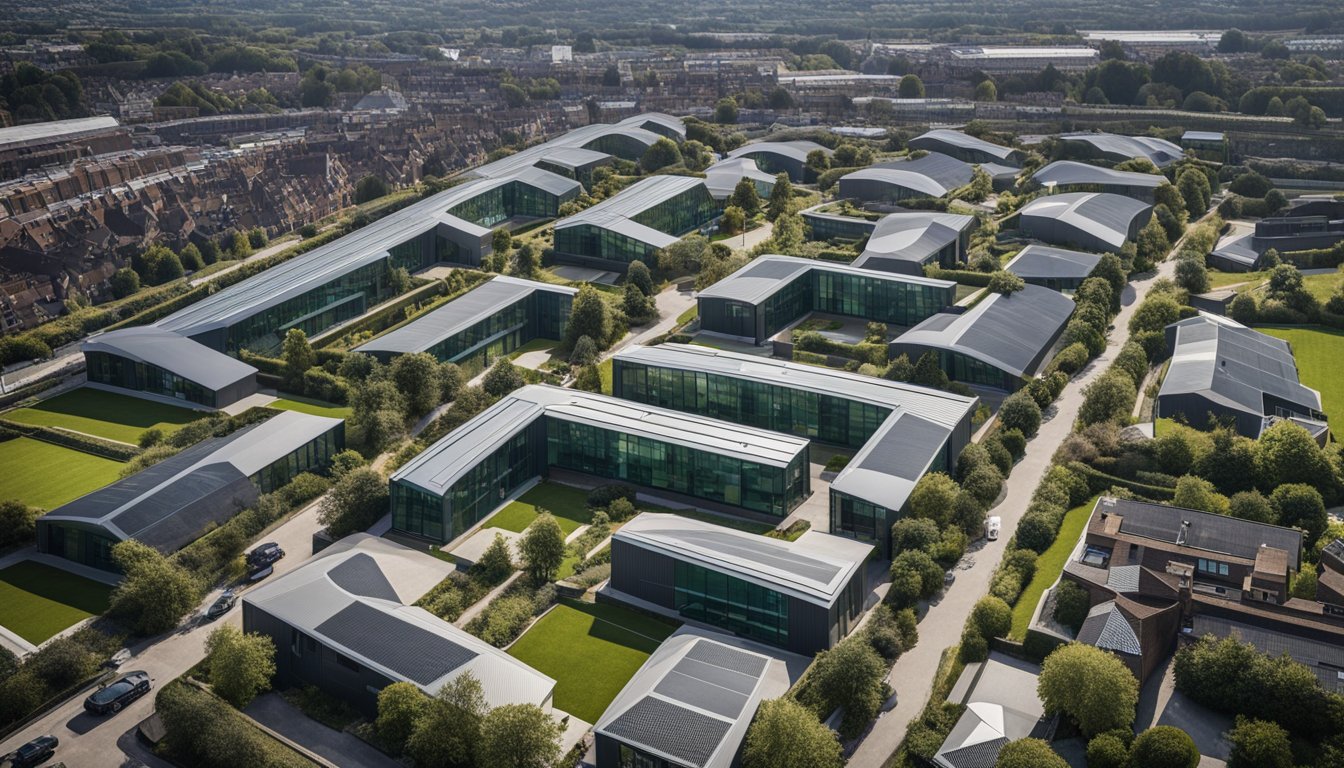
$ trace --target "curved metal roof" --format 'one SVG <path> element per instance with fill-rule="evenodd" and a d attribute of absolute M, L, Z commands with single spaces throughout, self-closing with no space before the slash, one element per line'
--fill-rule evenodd
<path fill-rule="evenodd" d="M 1083 279 L 1089 276 L 1101 259 L 1101 255 L 1035 244 L 1025 246 L 1003 269 L 1026 279 Z"/>
<path fill-rule="evenodd" d="M 1131 224 L 1150 210 L 1152 206 L 1132 198 L 1111 193 L 1064 193 L 1035 198 L 1020 210 L 1023 229 L 1030 229 L 1030 220 L 1036 218 L 1058 222 L 1086 235 L 1099 239 L 1115 250 L 1122 248 L 1128 238 Z"/>
<path fill-rule="evenodd" d="M 553 228 L 557 230 L 586 225 L 607 229 L 660 248 L 665 247 L 677 241 L 680 234 L 664 232 L 636 221 L 636 217 L 653 207 L 678 195 L 704 186 L 705 180 L 695 177 L 667 175 L 657 175 L 640 180 L 616 194 L 578 213 L 558 221 Z"/>
<path fill-rule="evenodd" d="M 1079 142 L 1089 145 L 1098 152 L 1116 159 L 1146 158 L 1160 168 L 1184 158 L 1184 152 L 1178 145 L 1160 138 L 1144 136 L 1127 136 L 1108 133 L 1076 133 L 1059 136 L 1059 140 L 1067 142 Z"/>
<path fill-rule="evenodd" d="M 882 269 L 880 263 L 887 260 L 908 261 L 923 263 L 932 255 L 954 242 L 974 225 L 976 220 L 973 216 L 927 211 L 911 211 L 888 214 L 878 221 L 861 255 L 851 265 L 857 268 Z"/>
<path fill-rule="evenodd" d="M 1168 181 L 1166 177 L 1158 174 L 1119 171 L 1075 161 L 1062 160 L 1051 163 L 1038 171 L 1032 177 L 1034 181 L 1043 185 L 1087 185 L 1132 187 L 1148 189 L 1155 189 Z"/>
<path fill-rule="evenodd" d="M 755 161 L 750 158 L 740 157 L 719 161 L 705 169 L 705 184 L 714 198 L 720 200 L 731 196 L 736 186 L 744 177 L 760 183 L 774 185 L 776 177 L 759 169 Z"/>
<path fill-rule="evenodd" d="M 82 352 L 103 352 L 159 367 L 209 389 L 218 390 L 256 374 L 257 369 L 238 360 L 190 340 L 181 335 L 150 326 L 110 331 L 92 336 L 81 345 Z"/>
<path fill-rule="evenodd" d="M 944 288 L 954 286 L 954 282 L 916 276 L 895 274 L 831 262 L 772 254 L 760 256 L 731 275 L 698 293 L 698 297 L 729 299 L 758 305 L 793 280 L 814 269 L 861 276 L 866 278 L 928 285 Z"/>
<path fill-rule="evenodd" d="M 834 155 L 833 151 L 818 143 L 804 140 L 776 142 L 766 141 L 747 144 L 729 152 L 727 157 L 732 158 L 748 156 L 759 153 L 774 154 L 798 162 L 806 162 L 807 155 L 812 151 L 821 150 L 828 156 Z"/>
<path fill-rule="evenodd" d="M 1017 150 L 980 139 L 961 132 L 949 129 L 934 129 L 910 140 L 909 146 L 913 148 L 939 151 L 940 145 L 987 154 L 1005 162 L 1012 163 L 1017 154 Z"/>

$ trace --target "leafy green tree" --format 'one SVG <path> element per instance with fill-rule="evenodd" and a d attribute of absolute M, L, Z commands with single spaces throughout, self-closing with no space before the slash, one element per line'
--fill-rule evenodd
<path fill-rule="evenodd" d="M 659 137 L 645 152 L 640 161 L 640 167 L 645 171 L 651 173 L 670 166 L 680 165 L 682 161 L 681 152 L 675 143 L 666 137 Z"/>
<path fill-rule="evenodd" d="M 1271 488 L 1281 484 L 1300 483 L 1313 486 L 1332 476 L 1331 470 L 1322 450 L 1303 427 L 1288 421 L 1279 421 L 1263 432 L 1257 442 L 1257 462 L 1264 487 Z"/>
<path fill-rule="evenodd" d="M 529 242 L 524 246 L 516 250 L 514 254 L 511 271 L 513 275 L 525 278 L 534 278 L 541 266 L 541 258 L 538 246 L 534 243 Z"/>
<path fill-rule="evenodd" d="M 897 554 L 910 550 L 923 551 L 931 554 L 941 539 L 941 530 L 937 523 L 930 519 L 919 517 L 906 517 L 897 521 L 892 527 L 892 553 Z"/>
<path fill-rule="evenodd" d="M 1114 369 L 1109 369 L 1084 389 L 1084 400 L 1079 412 L 1079 417 L 1083 424 L 1088 425 L 1108 421 L 1124 423 L 1129 419 L 1137 397 L 1137 390 L 1135 384 L 1125 372 Z"/>
<path fill-rule="evenodd" d="M 229 234 L 229 253 L 233 259 L 243 259 L 252 255 L 253 251 L 248 238 L 244 232 L 236 230 Z"/>
<path fill-rule="evenodd" d="M 1235 493 L 1229 500 L 1229 513 L 1232 517 L 1277 525 L 1278 514 L 1271 505 L 1269 500 L 1258 491 L 1251 490 Z"/>
<path fill-rule="evenodd" d="M 579 288 L 573 300 L 570 318 L 566 328 L 566 343 L 571 349 L 580 337 L 587 336 L 600 348 L 604 348 L 608 345 L 612 332 L 611 310 L 596 288 L 586 283 Z"/>
<path fill-rule="evenodd" d="M 1175 275 L 1176 283 L 1190 294 L 1199 294 L 1206 293 L 1210 288 L 1211 284 L 1203 257 L 1191 257 L 1179 258 L 1176 263 Z"/>
<path fill-rule="evenodd" d="M 737 122 L 738 118 L 738 105 L 735 99 L 731 97 L 725 97 L 718 100 L 715 107 L 714 118 L 714 122 L 721 124 L 733 124 Z"/>
<path fill-rule="evenodd" d="M 775 222 L 780 216 L 793 212 L 793 190 L 792 185 L 787 174 L 782 172 L 777 175 L 771 190 L 767 211 L 767 218 Z"/>
<path fill-rule="evenodd" d="M 945 389 L 949 383 L 947 375 L 940 366 L 937 353 L 930 351 L 921 355 L 915 363 L 912 376 L 912 382 L 918 384 L 939 389 Z"/>
<path fill-rule="evenodd" d="M 801 216 L 793 211 L 781 215 L 775 220 L 772 235 L 772 239 L 779 250 L 787 253 L 801 246 L 804 241 L 804 224 Z"/>
<path fill-rule="evenodd" d="M 1027 392 L 1020 390 L 1004 400 L 1000 408 L 998 417 L 1001 425 L 1007 429 L 1016 429 L 1029 438 L 1035 436 L 1039 429 L 1042 419 L 1041 408 Z"/>
<path fill-rule="evenodd" d="M 358 181 L 355 188 L 354 198 L 355 204 L 362 204 L 385 196 L 391 192 L 386 182 L 380 177 L 373 175 L 366 175 Z"/>
<path fill-rule="evenodd" d="M 1052 750 L 1047 742 L 1034 738 L 1023 738 L 1004 745 L 1000 752 L 994 768 L 1067 768 L 1068 764 L 1064 759 Z"/>
<path fill-rule="evenodd" d="M 1217 492 L 1212 483 L 1204 479 L 1191 475 L 1186 475 L 1178 479 L 1172 502 L 1174 506 L 1225 515 L 1229 513 L 1229 502 L 1228 498 Z"/>
<path fill-rule="evenodd" d="M 113 296 L 118 299 L 127 297 L 137 292 L 141 286 L 140 275 L 131 269 L 124 266 L 113 274 L 109 281 Z"/>
<path fill-rule="evenodd" d="M 940 526 L 947 523 L 960 488 L 950 476 L 941 472 L 931 472 L 920 478 L 911 493 L 909 504 L 911 516 L 933 520 Z"/>
<path fill-rule="evenodd" d="M 1012 619 L 1012 609 L 1001 599 L 992 595 L 988 595 L 979 599 L 973 608 L 969 620 L 971 625 L 975 627 L 982 637 L 989 639 L 1006 636 L 1011 629 Z"/>
<path fill-rule="evenodd" d="M 833 732 L 822 724 L 812 712 L 791 698 L 783 697 L 762 702 L 748 731 L 742 759 L 744 768 L 841 768 L 843 761 L 842 749 Z"/>
<path fill-rule="evenodd" d="M 1076 635 L 1085 620 L 1090 607 L 1090 596 L 1085 589 L 1074 582 L 1069 580 L 1061 580 L 1055 591 L 1054 617 L 1057 622 L 1072 629 Z"/>
<path fill-rule="evenodd" d="M 7 547 L 15 544 L 32 542 L 35 536 L 35 520 L 44 512 L 39 509 L 31 508 L 16 500 L 2 500 L 0 504 L 0 547 Z M 2 673 L 4 667 L 0 667 Z"/>
<path fill-rule="evenodd" d="M 805 166 L 812 175 L 818 175 L 829 169 L 831 165 L 830 159 L 826 152 L 820 149 L 810 150 L 806 157 Z"/>
<path fill-rule="evenodd" d="M 879 655 L 861 638 L 852 637 L 819 654 L 810 672 L 810 683 L 807 694 L 816 697 L 823 711 L 830 712 L 843 706 L 845 712 L 839 729 L 842 736 L 853 738 L 875 717 L 882 702 L 882 686 L 886 673 L 886 666 Z"/>
<path fill-rule="evenodd" d="M 367 463 L 361 454 L 351 449 L 346 449 L 333 456 L 330 472 L 333 479 L 339 479 L 350 472 L 363 466 Z"/>
<path fill-rule="evenodd" d="M 728 206 L 735 206 L 741 210 L 748 219 L 761 212 L 761 202 L 754 183 L 751 179 L 744 177 L 738 182 L 728 200 Z"/>
<path fill-rule="evenodd" d="M 1131 748 L 1130 763 L 1131 768 L 1197 768 L 1200 761 L 1200 754 L 1190 736 L 1181 729 L 1171 726 L 1158 725 L 1146 730 L 1136 738 Z"/>
<path fill-rule="evenodd" d="M 921 79 L 916 74 L 907 74 L 900 79 L 898 87 L 898 93 L 899 97 L 904 99 L 925 98 L 925 89 Z"/>
<path fill-rule="evenodd" d="M 944 570 L 932 559 L 929 553 L 919 550 L 907 550 L 895 556 L 890 567 L 891 573 L 895 574 L 899 572 L 912 572 L 918 574 L 920 579 L 920 586 L 918 594 L 919 599 L 928 599 L 937 594 L 943 585 Z"/>
<path fill-rule="evenodd" d="M 416 721 L 405 750 L 418 768 L 471 768 L 474 764 L 473 758 L 481 738 L 481 725 L 488 709 L 481 684 L 470 671 L 449 680 L 429 702 L 423 713 Z"/>
<path fill-rule="evenodd" d="M 1145 271 L 1164 259 L 1171 246 L 1168 236 L 1159 219 L 1153 216 L 1144 228 L 1140 231 L 1136 240 L 1136 252 L 1135 267 L 1136 271 Z"/>
<path fill-rule="evenodd" d="M 392 379 L 403 396 L 407 409 L 407 415 L 413 418 L 418 418 L 430 412 L 441 402 L 442 384 L 439 378 L 440 370 L 438 360 L 427 352 L 401 354 L 396 357 L 390 367 Z"/>
<path fill-rule="evenodd" d="M 478 765 L 502 768 L 550 768 L 560 757 L 560 738 L 564 730 L 551 716 L 533 704 L 507 704 L 491 710 L 481 721 L 479 742 L 476 751 L 476 761 Z"/>
<path fill-rule="evenodd" d="M 328 493 L 320 503 L 318 515 L 319 522 L 326 527 L 328 534 L 335 540 L 350 534 L 366 530 L 387 512 L 389 493 L 386 479 L 374 469 L 365 467 L 349 472 L 334 483 Z"/>
<path fill-rule="evenodd" d="M 198 247 L 193 243 L 188 243 L 178 254 L 180 262 L 185 270 L 192 271 L 202 269 L 205 265 L 202 255 Z"/>
<path fill-rule="evenodd" d="M 125 576 L 111 594 L 109 614 L 121 622 L 138 635 L 147 636 L 158 634 L 174 628 L 186 614 L 196 607 L 200 600 L 200 586 L 186 570 L 150 547 L 133 539 L 129 539 L 114 546 L 111 557 Z"/>
<path fill-rule="evenodd" d="M 247 235 L 250 246 L 254 249 L 264 248 L 270 242 L 264 229 L 260 227 L 255 227 L 248 231 Z"/>
<path fill-rule="evenodd" d="M 565 542 L 564 535 L 557 521 L 549 512 L 541 511 L 524 532 L 518 544 L 521 557 L 525 568 L 530 577 L 537 582 L 546 582 L 553 579 L 565 557 Z"/>
<path fill-rule="evenodd" d="M 520 370 L 506 357 L 499 357 L 482 379 L 481 385 L 485 392 L 494 397 L 501 397 L 513 391 L 526 385 L 526 380 Z"/>
<path fill-rule="evenodd" d="M 1312 486 L 1301 483 L 1288 483 L 1276 487 L 1270 497 L 1270 501 L 1278 516 L 1278 525 L 1301 528 L 1305 533 L 1304 545 L 1311 547 L 1326 529 L 1328 520 L 1321 494 Z"/>
<path fill-rule="evenodd" d="M 475 571 L 479 571 L 488 583 L 498 583 L 513 570 L 512 555 L 509 544 L 502 534 L 497 533 L 494 539 L 482 555 L 480 559 L 473 567 Z"/>
<path fill-rule="evenodd" d="M 1237 716 L 1235 727 L 1226 734 L 1231 747 L 1227 763 L 1228 768 L 1293 768 L 1294 761 L 1288 732 L 1276 723 Z"/>
<path fill-rule="evenodd" d="M 1026 284 L 1022 277 L 1000 269 L 992 274 L 988 283 L 988 289 L 992 292 L 1007 295 L 1023 290 Z"/>
<path fill-rule="evenodd" d="M 1075 721 L 1085 736 L 1090 736 L 1115 728 L 1127 728 L 1133 723 L 1138 697 L 1138 684 L 1132 673 L 1116 656 L 1095 647 L 1079 643 L 1072 643 L 1054 650 L 1044 661 L 1038 680 L 1038 693 L 1048 713 L 1061 713 Z"/>
<path fill-rule="evenodd" d="M 647 265 L 643 261 L 635 260 L 630 263 L 626 276 L 627 282 L 635 285 L 644 296 L 653 296 L 655 288 L 651 273 Z"/>
<path fill-rule="evenodd" d="M 1128 276 L 1121 259 L 1115 253 L 1105 253 L 1091 273 L 1090 277 L 1099 277 L 1104 279 L 1110 284 L 1112 291 L 1111 312 L 1115 314 L 1120 308 L 1120 303 L 1124 289 L 1128 281 Z"/>
<path fill-rule="evenodd" d="M 1185 203 L 1187 213 L 1193 218 L 1203 216 L 1208 209 L 1211 202 L 1212 190 L 1207 176 L 1197 168 L 1189 167 L 1179 173 L 1176 180 L 1176 187 Z"/>
<path fill-rule="evenodd" d="M 274 643 L 269 636 L 256 633 L 245 634 L 235 626 L 225 624 L 212 631 L 206 641 L 206 658 L 212 690 L 238 709 L 242 709 L 260 693 L 269 689 L 276 670 Z"/>
<path fill-rule="evenodd" d="M 996 86 L 992 80 L 987 79 L 980 82 L 977 86 L 975 92 L 975 101 L 994 102 L 998 100 L 998 91 Z"/>
<path fill-rule="evenodd" d="M 379 740 L 394 755 L 399 755 L 404 751 L 417 723 L 430 705 L 430 699 L 414 683 L 402 681 L 393 683 L 383 688 L 378 694 L 375 727 Z"/>
<path fill-rule="evenodd" d="M 513 247 L 513 239 L 511 234 L 507 228 L 500 227 L 493 230 L 491 241 L 492 247 L 492 252 L 500 254 L 505 254 Z"/>
<path fill-rule="evenodd" d="M 739 208 L 735 206 L 729 205 L 724 211 L 720 219 L 720 228 L 727 234 L 737 234 L 741 232 L 745 229 L 746 219 L 746 214 Z"/>
<path fill-rule="evenodd" d="M 316 364 L 316 354 L 309 343 L 305 333 L 297 328 L 291 328 L 287 333 L 282 345 L 282 355 L 285 362 L 284 375 L 286 387 L 292 390 L 302 392 L 304 374 Z"/>

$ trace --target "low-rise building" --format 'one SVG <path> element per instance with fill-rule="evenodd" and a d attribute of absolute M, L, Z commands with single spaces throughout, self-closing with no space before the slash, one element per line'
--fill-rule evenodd
<path fill-rule="evenodd" d="M 814 151 L 820 151 L 829 158 L 833 151 L 815 142 L 805 140 L 776 142 L 767 141 L 748 144 L 731 151 L 727 155 L 729 159 L 744 158 L 754 160 L 761 170 L 769 174 L 787 173 L 791 181 L 797 183 L 811 181 L 810 174 L 807 167 L 807 156 Z"/>
<path fill-rule="evenodd" d="M 178 335 L 148 325 L 105 332 L 91 337 L 81 345 L 89 386 L 108 389 L 150 399 L 188 404 L 192 407 L 215 409 L 225 408 L 257 392 L 257 368 Z"/>
<path fill-rule="evenodd" d="M 713 198 L 723 205 L 733 193 L 739 182 L 745 178 L 751 181 L 758 195 L 763 199 L 769 197 L 774 187 L 776 176 L 761 170 L 754 159 L 742 157 L 723 160 L 715 163 L 705 170 L 705 184 Z"/>
<path fill-rule="evenodd" d="M 970 236 L 978 221 L 973 216 L 932 211 L 908 211 L 888 214 L 876 222 L 860 255 L 850 266 L 871 270 L 917 276 L 924 276 L 924 267 L 929 266 L 951 269 L 966 261 Z"/>
<path fill-rule="evenodd" d="M 1105 192 L 1119 194 L 1149 203 L 1154 201 L 1155 192 L 1158 187 L 1168 182 L 1164 175 L 1121 171 L 1075 161 L 1061 160 L 1049 164 L 1032 175 L 1032 182 L 1053 192 Z"/>
<path fill-rule="evenodd" d="M 712 223 L 721 211 L 702 179 L 692 177 L 662 175 L 646 178 L 581 212 L 558 221 L 555 225 L 555 252 L 558 259 L 603 268 L 625 270 L 631 261 L 640 260 L 651 264 L 657 251 L 673 244 L 682 236 Z"/>
<path fill-rule="evenodd" d="M 1005 270 L 1020 277 L 1027 283 L 1067 292 L 1075 291 L 1091 274 L 1103 257 L 1097 254 L 1033 244 L 1025 247 L 1004 266 Z"/>
<path fill-rule="evenodd" d="M 1068 154 L 1081 158 L 1095 158 L 1121 162 L 1137 158 L 1147 159 L 1160 169 L 1184 158 L 1184 152 L 1179 146 L 1167 140 L 1148 136 L 1128 136 L 1099 132 L 1095 133 L 1078 133 L 1061 135 L 1057 138 L 1065 147 Z"/>
<path fill-rule="evenodd" d="M 1023 158 L 1021 151 L 990 142 L 961 132 L 949 129 L 934 129 L 912 139 L 907 143 L 910 149 L 941 153 L 961 160 L 968 163 L 1020 166 Z"/>
<path fill-rule="evenodd" d="M 1023 233 L 1051 244 L 1100 252 L 1118 253 L 1127 241 L 1134 240 L 1151 217 L 1153 206 L 1134 199 L 1110 193 L 1077 192 L 1049 195 L 1034 199 L 1019 211 L 1020 228 Z"/>

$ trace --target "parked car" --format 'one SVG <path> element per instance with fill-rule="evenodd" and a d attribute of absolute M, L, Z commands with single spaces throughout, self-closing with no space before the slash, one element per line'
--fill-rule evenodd
<path fill-rule="evenodd" d="M 146 671 L 134 671 L 103 687 L 86 698 L 84 705 L 85 710 L 92 714 L 99 715 L 118 712 L 126 706 L 150 691 L 150 678 Z"/>
<path fill-rule="evenodd" d="M 268 542 L 258 546 L 247 554 L 246 561 L 249 571 L 258 571 L 270 566 L 285 556 L 284 550 L 275 542 Z"/>
<path fill-rule="evenodd" d="M 1002 521 L 1000 516 L 990 516 L 985 519 L 985 532 L 986 538 L 990 541 L 998 540 L 1001 531 Z"/>
<path fill-rule="evenodd" d="M 11 765 L 15 768 L 28 768 L 39 765 L 52 757 L 59 743 L 57 737 L 50 735 L 38 737 L 18 748 L 11 758 Z"/>
<path fill-rule="evenodd" d="M 206 611 L 206 615 L 209 620 L 214 620 L 222 616 L 226 613 L 236 604 L 238 597 L 234 590 L 228 589 L 219 596 Z"/>
<path fill-rule="evenodd" d="M 258 569 L 249 571 L 246 581 L 250 583 L 255 583 L 260 581 L 271 575 L 275 568 L 269 564 Z"/>

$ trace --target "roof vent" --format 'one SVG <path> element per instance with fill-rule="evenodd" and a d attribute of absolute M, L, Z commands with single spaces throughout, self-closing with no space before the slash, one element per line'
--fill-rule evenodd
<path fill-rule="evenodd" d="M 1179 529 L 1178 530 L 1175 544 L 1179 546 L 1186 544 L 1188 536 L 1188 529 L 1191 524 L 1189 520 L 1183 520 Z"/>

